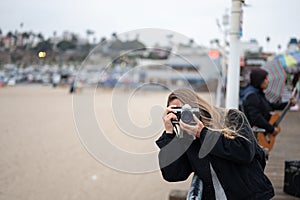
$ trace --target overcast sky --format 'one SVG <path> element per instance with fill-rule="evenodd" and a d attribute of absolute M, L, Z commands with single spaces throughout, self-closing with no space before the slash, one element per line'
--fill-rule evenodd
<path fill-rule="evenodd" d="M 221 40 L 223 37 L 216 23 L 216 19 L 222 20 L 222 16 L 225 12 L 226 8 L 230 11 L 231 7 L 231 0 L 182 0 L 177 2 L 169 0 L 153 0 L 149 1 L 133 0 L 122 1 L 118 0 L 50 0 L 46 1 L 38 0 L 0 0 L 0 27 L 3 33 L 16 30 L 40 32 L 47 36 L 51 36 L 55 30 L 59 36 L 65 30 L 77 33 L 84 37 L 87 29 L 94 30 L 98 38 L 105 37 L 110 38 L 112 31 L 120 34 L 137 29 L 148 28 L 155 28 L 166 29 L 177 32 L 184 35 L 189 38 L 193 38 L 197 44 L 208 46 L 211 39 L 218 38 Z M 244 12 L 243 21 L 243 35 L 242 40 L 257 39 L 259 43 L 265 47 L 276 51 L 278 43 L 285 49 L 290 37 L 295 37 L 300 40 L 300 28 L 299 24 L 300 20 L 300 0 L 245 0 L 250 6 L 243 8 Z M 267 47 L 266 36 L 270 37 L 270 43 Z M 24 25 L 22 29 L 19 27 L 22 21 Z"/>

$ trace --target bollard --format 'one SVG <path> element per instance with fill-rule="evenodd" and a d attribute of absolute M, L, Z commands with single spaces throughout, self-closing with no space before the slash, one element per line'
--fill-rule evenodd
<path fill-rule="evenodd" d="M 169 195 L 169 200 L 186 200 L 188 192 L 189 191 L 183 190 L 171 190 L 170 194 Z"/>

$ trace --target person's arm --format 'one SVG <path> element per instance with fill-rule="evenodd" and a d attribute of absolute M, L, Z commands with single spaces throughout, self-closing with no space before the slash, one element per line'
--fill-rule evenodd
<path fill-rule="evenodd" d="M 192 172 L 192 169 L 189 163 L 189 161 L 184 148 L 181 148 L 185 140 L 181 139 L 175 138 L 175 133 L 171 134 L 167 134 L 165 131 L 160 138 L 155 142 L 159 146 L 160 150 L 158 157 L 159 157 L 159 163 L 161 170 L 163 178 L 167 181 L 172 182 L 183 181 L 187 179 Z"/>
<path fill-rule="evenodd" d="M 248 96 L 245 101 L 245 105 L 247 113 L 247 115 L 253 124 L 258 127 L 266 130 L 266 132 L 272 133 L 274 132 L 274 128 L 264 117 L 259 107 L 260 103 L 258 95 L 254 94 L 252 94 Z"/>
<path fill-rule="evenodd" d="M 282 103 L 270 103 L 271 107 L 275 110 L 282 110 L 287 106 L 288 102 L 284 102 Z"/>
<path fill-rule="evenodd" d="M 200 135 L 200 141 L 202 144 L 201 148 L 206 148 L 211 145 L 215 145 L 210 150 L 209 154 L 231 161 L 238 163 L 250 163 L 253 159 L 255 155 L 256 149 L 256 141 L 249 124 L 246 118 L 243 113 L 236 111 L 231 110 L 229 114 L 229 125 L 237 126 L 236 131 L 239 136 L 237 136 L 233 139 L 225 136 L 218 131 L 214 131 L 207 129 L 203 129 Z M 215 141 L 215 144 L 211 144 L 210 145 L 211 141 Z M 212 139 L 213 137 L 218 139 Z"/>
<path fill-rule="evenodd" d="M 274 110 L 281 110 L 285 109 L 288 104 L 290 104 L 290 106 L 292 106 L 296 105 L 296 89 L 295 91 L 294 89 L 293 94 L 290 98 L 288 102 L 274 103 L 272 103 L 270 104 Z"/>

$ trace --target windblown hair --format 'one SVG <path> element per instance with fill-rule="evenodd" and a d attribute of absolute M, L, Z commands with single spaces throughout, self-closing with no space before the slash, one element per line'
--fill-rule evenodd
<path fill-rule="evenodd" d="M 225 109 L 216 107 L 210 104 L 203 99 L 198 96 L 195 92 L 187 88 L 179 88 L 171 93 L 168 97 L 167 104 L 168 107 L 172 100 L 177 99 L 184 104 L 188 104 L 192 107 L 198 107 L 200 111 L 201 119 L 202 122 L 208 129 L 221 132 L 224 136 L 228 138 L 233 139 L 239 136 L 243 137 L 238 132 L 239 127 L 241 127 L 241 124 L 248 121 L 242 113 L 238 111 L 234 112 L 230 112 L 230 111 Z"/>

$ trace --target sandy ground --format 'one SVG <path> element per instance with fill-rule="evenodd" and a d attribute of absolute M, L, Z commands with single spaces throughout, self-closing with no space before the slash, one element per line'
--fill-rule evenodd
<path fill-rule="evenodd" d="M 146 173 L 133 174 L 119 171 L 101 163 L 85 148 L 79 136 L 73 114 L 72 96 L 68 92 L 68 88 L 52 88 L 48 86 L 17 86 L 0 88 L 0 175 L 0 199 L 28 199 L 32 200 L 49 199 L 136 199 L 150 200 L 168 199 L 169 192 L 174 189 L 188 189 L 191 177 L 186 182 L 178 183 L 168 183 L 163 180 L 158 170 Z M 97 120 L 101 121 L 101 117 L 105 113 L 103 129 L 107 133 L 106 137 L 117 146 L 130 152 L 154 152 L 158 150 L 153 142 L 159 137 L 162 127 L 161 123 L 158 132 L 149 136 L 145 139 L 137 138 L 137 142 L 127 135 L 116 134 L 118 129 L 111 115 L 112 99 L 112 93 L 101 91 L 95 94 L 95 116 L 100 116 Z M 152 120 L 145 113 L 153 104 L 165 106 L 167 93 L 159 92 L 154 93 L 144 92 L 138 92 L 128 102 L 129 116 L 136 123 L 145 126 Z M 84 96 L 85 92 L 75 95 Z"/>

